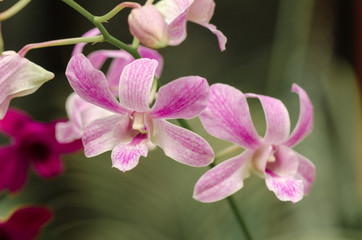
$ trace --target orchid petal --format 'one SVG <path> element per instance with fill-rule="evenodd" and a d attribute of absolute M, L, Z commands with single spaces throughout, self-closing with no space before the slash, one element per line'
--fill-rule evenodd
<path fill-rule="evenodd" d="M 108 87 L 106 78 L 102 72 L 94 68 L 89 61 L 85 56 L 81 54 L 77 54 L 71 58 L 68 64 L 66 72 L 69 82 L 72 87 L 77 94 L 86 101 L 111 111 L 121 114 L 126 114 L 128 109 L 121 107 L 117 101 L 113 96 Z"/>
<path fill-rule="evenodd" d="M 139 46 L 138 50 L 141 56 L 144 58 L 154 59 L 157 60 L 158 64 L 156 69 L 155 76 L 156 78 L 160 78 L 163 68 L 164 63 L 162 55 L 160 54 L 155 50 L 141 46 Z"/>
<path fill-rule="evenodd" d="M 263 142 L 267 144 L 278 144 L 284 141 L 288 138 L 290 130 L 290 123 L 289 114 L 286 108 L 283 103 L 279 100 L 271 97 L 255 94 L 245 94 L 246 97 L 258 98 L 260 101 L 264 110 L 265 115 L 266 119 L 267 127 L 266 133 L 264 137 Z"/>
<path fill-rule="evenodd" d="M 165 19 L 168 26 L 168 31 L 170 35 L 169 45 L 174 46 L 180 44 L 186 37 L 186 33 L 187 15 L 190 7 L 194 0 L 163 0 L 155 4 L 155 7 L 161 12 Z"/>
<path fill-rule="evenodd" d="M 190 131 L 172 124 L 162 119 L 154 119 L 154 130 L 152 142 L 156 144 L 162 148 L 166 155 L 175 160 L 181 163 L 188 165 L 197 167 L 206 166 L 212 162 L 214 157 L 214 153 L 208 142 L 198 135 Z"/>
<path fill-rule="evenodd" d="M 97 69 L 100 69 L 104 63 L 108 58 L 110 58 L 119 59 L 117 58 L 123 59 L 126 63 L 125 65 L 135 59 L 128 53 L 122 50 L 98 50 L 91 53 L 87 56 L 88 60 L 91 62 L 93 67 Z M 119 70 L 122 71 L 123 67 Z"/>
<path fill-rule="evenodd" d="M 30 207 L 24 207 L 14 212 L 6 222 L 2 224 L 2 230 L 7 237 L 9 237 L 5 239 L 24 240 L 31 240 L 36 238 L 36 237 L 47 222 L 51 219 L 53 215 L 51 211 L 44 207 L 28 206 Z"/>
<path fill-rule="evenodd" d="M 223 51 L 226 49 L 227 38 L 226 37 L 221 31 L 217 29 L 215 25 L 211 24 L 199 24 L 202 26 L 208 29 L 214 34 L 216 35 L 218 42 L 220 50 Z"/>
<path fill-rule="evenodd" d="M 131 122 L 128 116 L 112 115 L 107 117 L 95 120 L 86 126 L 82 138 L 86 157 L 92 157 L 98 155 L 102 153 L 110 150 L 117 145 L 122 142 L 131 140 L 134 136 L 130 133 L 131 126 Z"/>
<path fill-rule="evenodd" d="M 73 56 L 77 54 L 82 53 L 84 46 L 88 43 L 79 43 L 75 45 L 73 50 L 72 55 Z M 89 31 L 82 35 L 82 37 L 86 37 L 95 36 L 101 34 L 98 28 L 94 28 L 90 30 Z"/>
<path fill-rule="evenodd" d="M 2 56 L 0 56 L 0 87 L 1 91 L 0 96 L 0 120 L 4 117 L 7 110 L 10 102 L 12 98 L 28 95 L 35 92 L 42 84 L 51 79 L 54 78 L 54 74 L 50 72 L 22 57 L 18 54 L 12 51 L 7 51 L 2 53 Z"/>
<path fill-rule="evenodd" d="M 190 21 L 200 24 L 205 24 L 209 23 L 214 13 L 215 5 L 215 4 L 214 0 L 194 0 L 193 4 L 192 4 L 188 13 L 187 19 Z"/>
<path fill-rule="evenodd" d="M 163 86 L 159 89 L 158 96 L 155 104 L 153 108 L 149 113 L 153 118 L 159 118 L 178 119 L 176 118 L 190 119 L 195 117 L 198 115 L 204 110 L 208 103 L 209 88 L 206 79 L 196 76 L 190 76 L 177 79 Z"/>
<path fill-rule="evenodd" d="M 17 192 L 25 183 L 27 176 L 29 162 L 24 160 L 19 156 L 18 152 L 19 150 L 17 146 L 10 146 L 8 147 L 4 147 L 0 148 L 0 190 L 7 189 L 12 193 Z"/>
<path fill-rule="evenodd" d="M 155 72 L 157 65 L 157 61 L 153 59 L 148 59 L 142 58 L 134 61 L 126 66 L 123 71 L 121 75 L 119 87 L 119 98 L 121 105 L 133 110 L 137 112 L 146 112 L 149 110 L 148 101 L 152 84 L 154 77 Z"/>
<path fill-rule="evenodd" d="M 58 142 L 63 143 L 69 143 L 77 139 L 81 138 L 83 130 L 87 124 L 96 119 L 102 118 L 111 115 L 113 113 L 90 103 L 86 101 L 79 97 L 76 93 L 72 93 L 67 99 L 66 104 L 66 109 L 69 120 L 68 122 L 58 122 L 56 125 L 56 138 Z"/>
<path fill-rule="evenodd" d="M 243 180 L 249 176 L 249 172 L 250 160 L 252 156 L 253 152 L 251 151 L 246 151 L 241 154 L 233 158 L 227 160 L 219 164 L 204 174 L 198 181 L 195 186 L 193 196 L 197 200 L 203 202 L 214 202 L 225 198 L 233 194 L 239 190 L 243 187 Z"/>
<path fill-rule="evenodd" d="M 124 172 L 128 171 L 136 167 L 139 161 L 140 156 L 147 157 L 148 151 L 147 144 L 146 146 L 145 140 L 147 140 L 143 134 L 140 134 L 135 137 L 131 143 L 125 144 L 120 144 L 114 147 L 111 155 L 112 161 L 112 167 L 114 167 Z"/>
<path fill-rule="evenodd" d="M 235 88 L 225 84 L 213 84 L 210 88 L 209 104 L 204 112 L 200 116 L 201 121 L 205 129 L 212 135 L 218 138 L 232 142 L 244 147 L 256 150 L 261 143 L 253 124 L 250 114 L 249 107 L 244 94 Z"/>
<path fill-rule="evenodd" d="M 268 162 L 267 166 L 267 170 L 272 172 L 277 175 L 281 177 L 290 177 L 294 176 L 297 172 L 298 166 L 298 162 L 297 153 L 290 148 L 282 145 L 279 145 L 274 154 L 274 161 Z"/>
<path fill-rule="evenodd" d="M 85 101 L 81 98 L 75 93 L 71 93 L 68 97 L 66 101 L 66 110 L 69 120 L 68 122 L 60 122 L 56 124 L 56 138 L 59 142 L 64 143 L 68 143 L 80 138 L 83 131 L 84 125 L 83 120 L 80 114 L 91 104 Z"/>
<path fill-rule="evenodd" d="M 62 172 L 64 167 L 59 154 L 53 153 L 49 153 L 46 159 L 38 158 L 40 159 L 32 159 L 32 161 L 34 168 L 35 172 L 40 176 L 44 178 L 50 178 L 54 177 L 58 175 Z"/>
<path fill-rule="evenodd" d="M 266 184 L 269 190 L 273 191 L 278 199 L 282 201 L 290 201 L 294 203 L 298 202 L 299 201 L 303 198 L 304 192 L 303 181 L 301 180 L 297 180 L 291 177 L 285 177 L 287 178 L 277 176 L 277 175 L 267 173 L 266 176 Z"/>
<path fill-rule="evenodd" d="M 10 136 L 16 137 L 20 132 L 21 134 L 21 130 L 27 123 L 32 121 L 31 117 L 26 114 L 26 113 L 21 111 L 17 109 L 9 109 L 6 114 L 4 118 L 0 121 L 0 131 Z"/>
<path fill-rule="evenodd" d="M 297 93 L 299 95 L 300 109 L 299 118 L 297 124 L 289 138 L 284 144 L 285 145 L 291 147 L 295 146 L 297 144 L 302 140 L 312 131 L 313 125 L 313 107 L 311 102 L 307 94 L 301 87 L 296 84 L 293 84 L 292 89 L 292 91 Z"/>
<path fill-rule="evenodd" d="M 309 193 L 311 186 L 313 183 L 315 179 L 315 167 L 313 163 L 302 155 L 296 153 L 299 163 L 297 172 L 297 176 L 301 179 L 302 179 L 304 187 L 304 195 L 306 195 Z"/>

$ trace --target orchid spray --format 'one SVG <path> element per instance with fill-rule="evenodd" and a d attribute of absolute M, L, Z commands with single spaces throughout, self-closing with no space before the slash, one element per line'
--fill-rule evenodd
<path fill-rule="evenodd" d="M 28 44 L 19 51 L 2 51 L 0 58 L 0 131 L 12 138 L 10 144 L 0 148 L 0 174 L 0 189 L 15 195 L 26 185 L 28 169 L 31 165 L 37 174 L 45 179 L 57 177 L 64 169 L 59 155 L 72 153 L 84 149 L 84 156 L 91 158 L 109 151 L 110 165 L 122 172 L 131 171 L 154 149 L 159 148 L 163 150 L 164 155 L 186 166 L 211 168 L 196 182 L 193 198 L 201 202 L 215 202 L 226 198 L 246 239 L 252 239 L 252 235 L 232 195 L 243 187 L 244 181 L 252 170 L 265 179 L 266 185 L 281 201 L 299 202 L 309 192 L 315 178 L 315 166 L 311 161 L 292 149 L 313 130 L 313 108 L 308 95 L 302 87 L 296 84 L 292 85 L 292 91 L 298 94 L 300 102 L 299 120 L 291 134 L 289 114 L 282 101 L 272 97 L 253 93 L 245 94 L 230 85 L 219 83 L 210 86 L 206 78 L 196 75 L 181 76 L 163 85 L 160 80 L 165 61 L 157 49 L 179 45 L 187 38 L 187 22 L 193 22 L 211 31 L 216 37 L 220 51 L 226 50 L 227 37 L 210 22 L 216 6 L 214 0 L 161 0 L 154 3 L 150 0 L 141 5 L 136 2 L 121 2 L 104 16 L 95 16 L 73 0 L 62 1 L 89 20 L 95 27 L 79 37 Z M 11 98 L 25 96 L 34 92 L 43 84 L 56 76 L 24 57 L 30 50 L 63 45 L 75 45 L 64 73 L 73 91 L 68 97 L 65 106 L 68 119 L 44 123 L 35 121 L 23 111 L 9 108 Z M 53 215 L 46 209 L 33 207 L 19 210 L 8 220 L 1 223 L 0 238 L 13 239 L 34 239 L 41 228 Z M 215 153 L 210 144 L 188 124 L 187 120 L 198 117 L 209 135 L 234 144 L 231 149 L 245 149 L 242 153 L 218 164 L 214 163 Z M 121 11 L 128 8 L 129 33 L 134 37 L 132 44 L 127 44 L 109 33 L 104 25 Z M 267 129 L 264 137 L 259 136 L 254 126 L 247 101 L 250 97 L 260 100 L 265 114 Z M 0 15 L 1 22 L 13 16 L 30 2 L 23 0 Z M 114 49 L 99 49 L 87 54 L 83 51 L 86 43 L 110 43 Z M 22 219 L 34 218 L 34 229 L 24 228 Z M 24 235 L 18 235 L 16 227 L 26 229 Z M 112 60 L 107 66 L 108 59 Z"/>

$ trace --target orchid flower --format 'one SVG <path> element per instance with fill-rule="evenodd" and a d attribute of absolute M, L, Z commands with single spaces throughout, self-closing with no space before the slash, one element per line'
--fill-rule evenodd
<path fill-rule="evenodd" d="M 50 221 L 53 215 L 51 211 L 44 207 L 36 206 L 27 206 L 16 210 L 6 221 L 0 221 L 0 239 L 13 240 L 32 240 L 36 238 L 39 234 L 46 223 Z"/>
<path fill-rule="evenodd" d="M 113 114 L 113 113 L 88 102 L 79 97 L 76 93 L 72 93 L 66 100 L 66 109 L 69 120 L 68 122 L 59 122 L 56 126 L 56 137 L 59 142 L 64 143 L 68 143 L 81 138 L 84 129 L 87 124 L 94 120 Z M 99 70 L 108 58 L 113 58 L 106 75 L 108 86 L 114 96 L 118 96 L 118 90 L 119 80 L 124 67 L 128 64 L 135 60 L 130 54 L 123 50 L 98 50 L 89 54 L 87 57 L 94 68 Z M 158 60 L 158 64 L 155 75 L 158 79 L 161 75 L 163 64 L 163 57 L 155 50 L 140 46 L 138 50 L 141 56 L 147 58 Z M 80 43 L 75 46 L 72 54 L 73 56 L 79 53 L 81 54 L 86 43 Z M 98 29 L 94 28 L 84 34 L 83 37 L 95 36 L 100 33 Z"/>
<path fill-rule="evenodd" d="M 308 193 L 315 178 L 315 167 L 309 160 L 291 149 L 311 132 L 313 125 L 313 108 L 308 96 L 302 88 L 295 84 L 291 89 L 299 95 L 300 105 L 299 120 L 293 132 L 289 136 L 290 122 L 288 111 L 282 102 L 272 97 L 254 94 L 244 94 L 233 87 L 223 84 L 215 84 L 210 87 L 209 105 L 200 117 L 203 125 L 210 134 L 221 139 L 232 142 L 247 149 L 242 153 L 230 159 L 226 160 L 204 174 L 196 184 L 194 191 L 194 198 L 203 202 L 213 202 L 223 199 L 239 190 L 243 187 L 243 180 L 249 176 L 249 169 L 252 168 L 263 177 L 269 190 L 273 191 L 278 199 L 295 203 L 302 199 Z M 267 128 L 264 138 L 258 136 L 251 118 L 246 98 L 259 98 L 265 113 Z"/>
<path fill-rule="evenodd" d="M 61 154 L 74 152 L 83 148 L 80 140 L 67 144 L 61 144 L 56 141 L 55 136 L 55 125 L 57 121 L 49 123 L 43 123 L 32 120 L 28 115 L 18 110 L 10 109 L 5 116 L 0 122 L 0 131 L 11 136 L 11 142 L 9 146 L 4 146 L 0 147 L 0 190 L 7 189 L 12 193 L 18 191 L 25 183 L 29 166 L 32 164 L 36 173 L 44 178 L 50 178 L 55 176 L 62 172 L 63 166 L 60 157 Z"/>
<path fill-rule="evenodd" d="M 208 29 L 216 35 L 218 40 L 221 51 L 225 51 L 226 38 L 221 31 L 217 30 L 216 26 L 209 23 L 214 13 L 215 3 L 213 0 L 161 0 L 154 5 L 147 3 L 143 6 L 132 9 L 128 19 L 131 34 L 140 40 L 140 42 L 146 46 L 153 48 L 160 48 L 165 47 L 168 45 L 173 46 L 178 45 L 186 39 L 186 28 L 187 20 L 198 24 Z"/>
<path fill-rule="evenodd" d="M 0 120 L 4 117 L 9 106 L 10 102 L 12 98 L 19 97 L 31 94 L 35 92 L 42 84 L 51 79 L 54 78 L 54 74 L 46 70 L 25 58 L 13 51 L 4 51 L 0 57 L 0 86 L 1 90 L 0 95 Z"/>
<path fill-rule="evenodd" d="M 150 149 L 157 145 L 163 149 L 166 155 L 183 164 L 194 166 L 206 166 L 213 161 L 214 154 L 212 149 L 206 141 L 195 133 L 169 123 L 164 119 L 172 119 L 183 118 L 188 119 L 193 118 L 200 114 L 206 106 L 209 92 L 206 79 L 196 76 L 192 76 L 180 78 L 160 88 L 157 99 L 152 108 L 149 108 L 153 98 L 151 88 L 158 62 L 153 59 L 138 59 L 124 67 L 119 84 L 119 102 L 110 91 L 106 77 L 102 72 L 94 68 L 88 59 L 83 54 L 78 54 L 72 57 L 67 67 L 66 74 L 70 84 L 76 93 L 84 100 L 115 113 L 110 116 L 92 121 L 85 127 L 82 138 L 86 157 L 92 157 L 111 150 L 112 165 L 122 171 L 127 171 L 132 169 L 138 164 L 140 156 L 146 157 Z"/>

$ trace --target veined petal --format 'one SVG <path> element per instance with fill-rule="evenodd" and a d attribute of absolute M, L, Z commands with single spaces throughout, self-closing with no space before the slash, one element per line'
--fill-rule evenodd
<path fill-rule="evenodd" d="M 258 98 L 260 101 L 264 110 L 267 126 L 266 133 L 263 140 L 264 144 L 278 144 L 284 141 L 288 138 L 290 130 L 290 123 L 289 114 L 286 108 L 283 103 L 279 100 L 271 97 L 255 94 L 248 93 L 250 94 L 245 94 L 246 97 Z"/>
<path fill-rule="evenodd" d="M 155 50 L 141 46 L 139 46 L 138 50 L 141 56 L 144 58 L 154 59 L 157 60 L 158 63 L 155 74 L 156 78 L 159 78 L 161 75 L 163 68 L 164 63 L 162 55 L 160 54 Z"/>
<path fill-rule="evenodd" d="M 304 195 L 306 195 L 309 193 L 311 186 L 313 183 L 315 179 L 315 167 L 313 163 L 309 160 L 303 156 L 297 153 L 296 154 L 298 159 L 299 165 L 298 163 L 297 177 L 295 178 L 299 178 L 303 181 L 304 189 Z"/>
<path fill-rule="evenodd" d="M 290 147 L 294 146 L 300 142 L 302 140 L 312 131 L 314 118 L 313 111 L 313 107 L 311 102 L 307 94 L 301 87 L 296 84 L 293 84 L 292 89 L 292 91 L 297 93 L 299 95 L 300 109 L 299 118 L 297 124 L 289 138 L 284 144 L 285 145 Z"/>
<path fill-rule="evenodd" d="M 139 161 L 140 156 L 147 157 L 148 151 L 147 144 L 144 142 L 147 141 L 147 137 L 143 134 L 139 134 L 133 139 L 131 143 L 125 144 L 120 144 L 116 146 L 113 148 L 111 156 L 112 160 L 112 167 L 114 167 L 124 172 L 128 171 L 136 167 Z"/>
<path fill-rule="evenodd" d="M 119 96 L 120 104 L 125 107 L 140 113 L 145 112 L 149 110 L 148 102 L 151 88 L 154 77 L 155 71 L 157 67 L 157 61 L 153 59 L 148 59 L 142 58 L 134 61 L 126 66 L 123 71 L 121 75 L 119 87 Z"/>
<path fill-rule="evenodd" d="M 198 181 L 195 186 L 193 196 L 197 200 L 203 202 L 214 202 L 225 198 L 233 194 L 239 190 L 243 187 L 243 180 L 249 176 L 249 170 L 250 162 L 253 152 L 248 150 L 233 158 L 227 160 L 219 164 L 204 174 Z"/>
<path fill-rule="evenodd" d="M 84 46 L 88 43 L 79 43 L 75 45 L 73 50 L 72 55 L 73 56 L 77 54 L 82 53 Z M 95 36 L 101 34 L 98 28 L 94 28 L 90 30 L 89 31 L 82 35 L 82 37 L 86 37 Z"/>
<path fill-rule="evenodd" d="M 63 172 L 64 167 L 59 154 L 52 152 L 50 152 L 46 158 L 47 159 L 31 159 L 34 161 L 32 161 L 34 168 L 35 172 L 40 176 L 44 178 L 51 178 L 56 176 Z"/>
<path fill-rule="evenodd" d="M 163 86 L 159 89 L 158 96 L 155 105 L 149 113 L 153 118 L 157 118 L 178 119 L 176 118 L 190 119 L 195 117 L 201 113 L 204 110 L 208 103 L 209 87 L 206 79 L 196 76 L 190 76 L 177 79 Z"/>
<path fill-rule="evenodd" d="M 218 138 L 232 142 L 244 147 L 255 150 L 258 148 L 261 143 L 253 124 L 250 114 L 249 107 L 244 94 L 235 88 L 225 84 L 213 84 L 210 88 L 209 104 L 204 112 L 200 116 L 201 121 L 205 129 L 212 135 Z"/>
<path fill-rule="evenodd" d="M 290 201 L 294 203 L 298 202 L 299 201 L 303 198 L 304 192 L 303 181 L 301 180 L 295 179 L 291 177 L 280 177 L 276 175 L 268 173 L 266 175 L 266 184 L 269 190 L 273 191 L 278 199 L 282 201 Z"/>
<path fill-rule="evenodd" d="M 26 113 L 14 108 L 10 108 L 7 112 L 5 116 L 1 121 L 0 119 L 0 131 L 10 136 L 16 137 L 20 132 L 21 130 L 27 123 L 32 121 L 31 117 L 26 114 Z"/>
<path fill-rule="evenodd" d="M 25 183 L 29 166 L 29 162 L 20 158 L 18 152 L 19 150 L 17 146 L 9 146 L 0 148 L 0 191 L 4 189 L 8 189 L 12 193 L 16 192 L 21 189 L 21 188 Z"/>
<path fill-rule="evenodd" d="M 53 215 L 51 211 L 44 207 L 36 206 L 30 206 L 26 207 L 23 207 L 15 211 L 5 223 L 2 223 L 2 230 L 7 238 L 5 239 L 24 240 L 31 240 L 36 238 L 36 237 L 47 222 L 51 219 Z"/>
<path fill-rule="evenodd" d="M 102 72 L 94 68 L 89 61 L 83 54 L 78 54 L 73 56 L 69 62 L 67 67 L 66 74 L 70 84 L 74 90 L 80 97 L 89 102 L 98 106 L 117 113 L 121 114 L 125 114 L 128 112 L 126 108 L 121 107 L 117 101 L 113 96 L 108 87 L 106 78 Z"/>
<path fill-rule="evenodd" d="M 136 135 L 132 135 L 131 128 L 131 122 L 128 116 L 112 115 L 107 117 L 95 120 L 86 126 L 82 138 L 84 146 L 85 154 L 88 157 L 92 157 L 98 155 L 102 153 L 110 150 L 120 143 L 130 141 Z"/>
<path fill-rule="evenodd" d="M 212 162 L 214 157 L 214 153 L 208 142 L 198 135 L 190 131 L 180 127 L 174 125 L 162 119 L 154 119 L 154 130 L 152 138 L 152 142 L 156 144 L 162 148 L 166 155 L 175 160 L 181 163 L 188 165 L 197 167 L 206 166 Z"/>
<path fill-rule="evenodd" d="M 187 15 L 190 7 L 194 0 L 163 0 L 155 4 L 155 7 L 161 12 L 165 19 L 168 26 L 168 31 L 170 36 L 169 45 L 175 46 L 181 43 L 186 37 L 186 33 Z"/>
<path fill-rule="evenodd" d="M 1 88 L 0 97 L 0 120 L 4 117 L 7 110 L 10 102 L 12 98 L 28 95 L 35 92 L 42 84 L 53 78 L 54 78 L 54 74 L 50 72 L 12 51 L 4 51 L 0 57 L 0 90 Z"/>

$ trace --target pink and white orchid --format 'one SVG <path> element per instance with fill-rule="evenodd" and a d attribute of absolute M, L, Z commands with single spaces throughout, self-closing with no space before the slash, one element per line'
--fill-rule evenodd
<path fill-rule="evenodd" d="M 138 38 L 143 45 L 153 48 L 160 48 L 165 47 L 168 45 L 173 46 L 178 45 L 185 40 L 187 34 L 186 31 L 187 20 L 198 24 L 208 29 L 216 35 L 218 40 L 221 51 L 224 51 L 227 39 L 221 31 L 217 30 L 216 26 L 209 23 L 214 13 L 215 3 L 213 0 L 162 0 L 153 5 L 149 3 L 141 7 L 135 8 L 131 11 L 128 20 L 131 34 Z"/>
<path fill-rule="evenodd" d="M 115 114 L 90 122 L 85 128 L 82 138 L 85 150 L 85 156 L 90 157 L 95 156 L 112 149 L 111 155 L 113 166 L 123 171 L 128 171 L 135 167 L 138 163 L 140 156 L 146 157 L 148 152 L 155 144 L 161 147 L 166 155 L 181 163 L 193 166 L 206 166 L 213 161 L 214 154 L 212 149 L 206 141 L 195 133 L 169 123 L 165 119 L 183 118 L 188 119 L 196 117 L 205 109 L 209 93 L 207 81 L 203 78 L 194 76 L 180 78 L 160 88 L 155 104 L 150 108 L 151 103 L 154 97 L 151 90 L 158 62 L 153 59 L 138 59 L 124 67 L 120 80 L 118 101 L 111 92 L 105 75 L 100 71 L 94 68 L 88 59 L 83 54 L 78 54 L 72 57 L 67 67 L 66 74 L 70 84 L 76 93 L 84 100 L 110 111 Z"/>
<path fill-rule="evenodd" d="M 9 106 L 10 102 L 12 98 L 24 96 L 34 93 L 42 84 L 51 79 L 54 78 L 54 74 L 46 70 L 25 58 L 13 51 L 4 51 L 0 57 L 0 90 L 1 88 L 0 97 L 0 120 L 4 117 Z"/>
<path fill-rule="evenodd" d="M 82 99 L 76 93 L 72 93 L 67 99 L 66 104 L 66 110 L 69 120 L 68 122 L 59 122 L 56 126 L 56 136 L 58 141 L 62 143 L 68 143 L 81 138 L 83 131 L 87 124 L 96 119 L 104 117 L 113 114 L 113 113 L 103 108 L 101 108 Z M 118 89 L 120 77 L 124 67 L 128 64 L 135 60 L 129 53 L 123 50 L 98 50 L 89 54 L 87 57 L 94 68 L 99 69 L 103 66 L 107 59 L 111 58 L 112 60 L 106 75 L 108 87 L 114 96 L 118 96 Z M 161 75 L 163 64 L 163 57 L 155 50 L 141 46 L 137 49 L 142 57 L 158 60 L 158 65 L 156 69 L 155 75 L 158 79 Z M 80 43 L 75 46 L 72 54 L 73 56 L 82 52 L 86 43 Z M 94 28 L 84 34 L 83 37 L 94 36 L 100 34 L 98 29 Z"/>
<path fill-rule="evenodd" d="M 308 96 L 302 88 L 295 84 L 291 89 L 299 95 L 300 105 L 299 120 L 293 132 L 289 136 L 290 126 L 290 121 L 287 109 L 280 100 L 266 96 L 254 94 L 244 94 L 233 87 L 223 84 L 215 84 L 210 87 L 209 105 L 200 117 L 203 125 L 210 134 L 221 139 L 232 142 L 246 149 L 242 154 L 227 160 L 218 165 L 204 174 L 197 183 L 194 190 L 194 198 L 203 202 L 213 202 L 223 199 L 239 190 L 243 187 L 243 180 L 248 177 L 250 168 L 252 168 L 266 179 L 267 188 L 274 192 L 278 199 L 285 201 L 298 202 L 308 193 L 315 178 L 315 167 L 309 160 L 291 149 L 311 132 L 313 125 L 313 108 Z M 246 98 L 259 98 L 265 113 L 267 128 L 264 139 L 258 135 L 254 127 Z"/>

